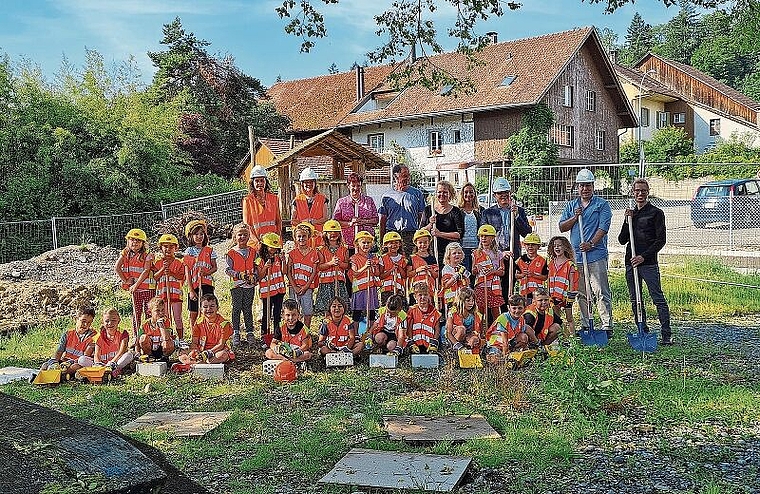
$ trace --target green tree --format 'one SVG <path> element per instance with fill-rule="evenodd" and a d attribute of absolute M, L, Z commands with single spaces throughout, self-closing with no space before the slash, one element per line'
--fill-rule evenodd
<path fill-rule="evenodd" d="M 658 26 L 657 31 L 662 41 L 654 48 L 655 52 L 665 57 L 689 65 L 692 55 L 699 45 L 703 37 L 700 27 L 698 16 L 694 4 L 688 0 L 679 0 L 679 12 L 675 17 L 662 26 Z"/>
<path fill-rule="evenodd" d="M 652 26 L 644 21 L 640 14 L 636 12 L 633 17 L 625 35 L 625 40 L 620 55 L 620 62 L 624 65 L 631 66 L 637 62 L 651 50 L 654 44 L 654 40 Z"/>
<path fill-rule="evenodd" d="M 247 125 L 251 123 L 257 136 L 282 137 L 288 124 L 287 118 L 276 113 L 271 105 L 259 104 L 265 96 L 266 89 L 259 80 L 244 73 L 237 68 L 232 57 L 218 58 L 209 54 L 206 48 L 211 44 L 182 29 L 181 20 L 177 17 L 173 22 L 164 25 L 161 44 L 167 47 L 166 51 L 150 52 L 149 56 L 157 69 L 150 90 L 158 102 L 168 104 L 179 98 L 186 103 L 180 121 L 180 131 L 182 135 L 177 144 L 190 158 L 193 168 L 200 173 L 212 172 L 227 177 L 231 176 L 239 159 L 247 150 Z"/>

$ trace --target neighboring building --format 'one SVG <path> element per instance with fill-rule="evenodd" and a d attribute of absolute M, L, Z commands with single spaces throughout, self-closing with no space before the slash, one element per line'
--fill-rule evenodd
<path fill-rule="evenodd" d="M 729 139 L 733 133 L 750 133 L 760 138 L 759 116 L 760 103 L 692 67 L 649 53 L 632 69 L 615 64 L 615 69 L 631 106 L 641 115 L 641 139 L 649 140 L 657 129 L 668 126 L 683 128 L 687 135 L 694 140 L 695 151 L 699 154 L 715 146 L 717 138 Z M 632 128 L 621 136 L 621 142 L 629 139 L 638 140 L 638 128 Z M 642 95 L 641 107 L 638 100 L 640 90 Z"/>
<path fill-rule="evenodd" d="M 291 119 L 292 133 L 302 140 L 326 129 L 335 128 L 388 157 L 402 147 L 405 160 L 415 163 L 434 182 L 440 175 L 458 184 L 475 177 L 466 170 L 472 166 L 510 166 L 504 150 L 508 137 L 520 129 L 523 112 L 543 102 L 555 113 L 556 123 L 549 136 L 559 145 L 560 162 L 567 164 L 615 163 L 618 159 L 618 129 L 637 126 L 636 118 L 594 28 L 583 28 L 554 34 L 487 45 L 476 57 L 484 63 L 466 73 L 466 57 L 455 52 L 430 57 L 432 63 L 462 78 L 469 77 L 474 87 L 472 94 L 448 95 L 449 88 L 434 92 L 418 85 L 396 91 L 384 80 L 397 66 L 359 67 L 354 71 L 274 84 L 269 94 L 278 111 Z"/>

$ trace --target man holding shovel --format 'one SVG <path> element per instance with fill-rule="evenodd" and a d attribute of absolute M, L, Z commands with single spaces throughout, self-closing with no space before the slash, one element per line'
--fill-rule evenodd
<path fill-rule="evenodd" d="M 666 242 L 666 233 L 665 216 L 663 211 L 649 202 L 649 185 L 646 179 L 638 178 L 633 183 L 632 192 L 635 203 L 635 208 L 625 210 L 625 219 L 618 237 L 620 244 L 627 245 L 625 256 L 626 278 L 634 313 L 638 313 L 636 306 L 637 300 L 636 285 L 634 278 L 634 268 L 637 268 L 639 278 L 646 283 L 649 294 L 656 307 L 661 327 L 662 345 L 672 345 L 673 341 L 671 332 L 669 308 L 661 287 L 660 274 L 658 260 L 658 253 L 664 246 Z M 629 222 L 632 222 L 633 242 L 636 255 L 632 256 Z M 646 331 L 646 314 L 642 307 L 641 315 L 643 324 Z"/>
<path fill-rule="evenodd" d="M 580 170 L 576 178 L 579 197 L 568 202 L 561 216 L 559 224 L 560 233 L 570 231 L 570 241 L 576 254 L 576 261 L 579 267 L 579 301 L 583 330 L 587 332 L 592 325 L 589 297 L 596 298 L 598 310 L 602 325 L 602 330 L 606 331 L 608 338 L 612 336 L 612 309 L 611 292 L 608 275 L 608 259 L 607 236 L 612 218 L 612 212 L 609 202 L 594 194 L 594 174 L 586 168 Z M 589 277 L 590 284 L 585 283 L 585 276 Z M 585 289 L 590 286 L 591 294 Z M 584 265 L 588 266 L 587 271 Z"/>

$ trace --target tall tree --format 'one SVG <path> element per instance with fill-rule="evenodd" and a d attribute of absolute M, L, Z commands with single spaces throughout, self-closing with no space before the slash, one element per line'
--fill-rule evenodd
<path fill-rule="evenodd" d="M 651 24 L 646 23 L 640 14 L 636 11 L 626 32 L 623 48 L 620 54 L 620 61 L 623 65 L 630 66 L 634 64 L 651 51 L 654 44 L 654 38 Z"/>
<path fill-rule="evenodd" d="M 271 105 L 261 104 L 267 90 L 259 80 L 240 71 L 231 56 L 219 57 L 211 55 L 206 49 L 211 44 L 184 30 L 178 16 L 173 22 L 164 25 L 161 44 L 167 47 L 166 51 L 150 52 L 149 56 L 157 69 L 150 90 L 158 100 L 166 103 L 179 99 L 184 102 L 184 111 L 180 121 L 180 130 L 184 136 L 177 143 L 180 148 L 188 153 L 194 169 L 202 173 L 210 171 L 223 176 L 231 176 L 239 159 L 247 150 L 247 125 L 254 124 L 256 135 L 274 137 L 283 135 L 288 123 L 287 118 L 276 113 Z"/>
<path fill-rule="evenodd" d="M 657 53 L 667 58 L 686 64 L 690 63 L 692 55 L 701 42 L 703 35 L 700 29 L 699 17 L 693 4 L 688 0 L 679 0 L 679 11 L 676 16 L 658 29 L 662 42 L 654 49 Z"/>

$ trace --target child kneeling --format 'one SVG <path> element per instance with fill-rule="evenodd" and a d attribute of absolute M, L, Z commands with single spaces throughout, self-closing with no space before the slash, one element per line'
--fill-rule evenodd
<path fill-rule="evenodd" d="M 424 353 L 433 354 L 437 353 L 440 335 L 440 312 L 433 306 L 430 287 L 425 282 L 419 282 L 414 285 L 413 290 L 417 303 L 409 309 L 407 316 L 407 326 L 408 336 L 410 340 L 410 351 L 413 353 Z"/>
<path fill-rule="evenodd" d="M 489 363 L 497 363 L 512 350 L 523 350 L 527 349 L 530 341 L 535 340 L 535 336 L 532 331 L 526 327 L 523 315 L 525 308 L 525 297 L 516 294 L 509 297 L 508 302 L 508 312 L 501 314 L 486 332 L 486 357 Z"/>
<path fill-rule="evenodd" d="M 202 295 L 200 302 L 200 315 L 193 326 L 191 343 L 189 353 L 181 355 L 179 359 L 184 364 L 194 364 L 199 362 L 216 364 L 217 363 L 226 363 L 234 358 L 234 353 L 230 350 L 231 338 L 233 333 L 231 323 L 218 313 L 218 298 L 212 293 Z"/>
<path fill-rule="evenodd" d="M 136 351 L 139 356 L 144 359 L 167 360 L 171 354 L 175 351 L 175 341 L 171 326 L 171 322 L 167 318 L 166 302 L 159 297 L 154 297 L 148 303 L 148 309 L 151 317 L 141 325 L 137 335 Z"/>
<path fill-rule="evenodd" d="M 391 294 L 388 298 L 385 307 L 381 308 L 379 312 L 379 317 L 365 339 L 365 346 L 367 350 L 385 351 L 390 355 L 401 355 L 403 347 L 403 343 L 406 338 L 406 320 L 407 314 L 403 311 L 404 303 L 404 299 L 401 295 L 395 294 Z"/>
<path fill-rule="evenodd" d="M 266 358 L 277 360 L 289 360 L 293 362 L 305 362 L 311 359 L 312 336 L 307 332 L 305 324 L 300 320 L 301 316 L 297 301 L 292 299 L 286 299 L 283 303 L 282 319 L 283 319 L 281 326 L 275 328 L 272 341 L 270 346 L 265 353 Z"/>
<path fill-rule="evenodd" d="M 356 336 L 356 329 L 357 323 L 353 322 L 345 315 L 346 309 L 345 302 L 339 297 L 334 297 L 331 301 L 328 314 L 320 329 L 320 334 L 318 342 L 319 350 L 320 354 L 324 356 L 329 353 L 340 352 L 352 352 L 355 358 L 361 353 L 364 347 L 363 343 Z"/>

